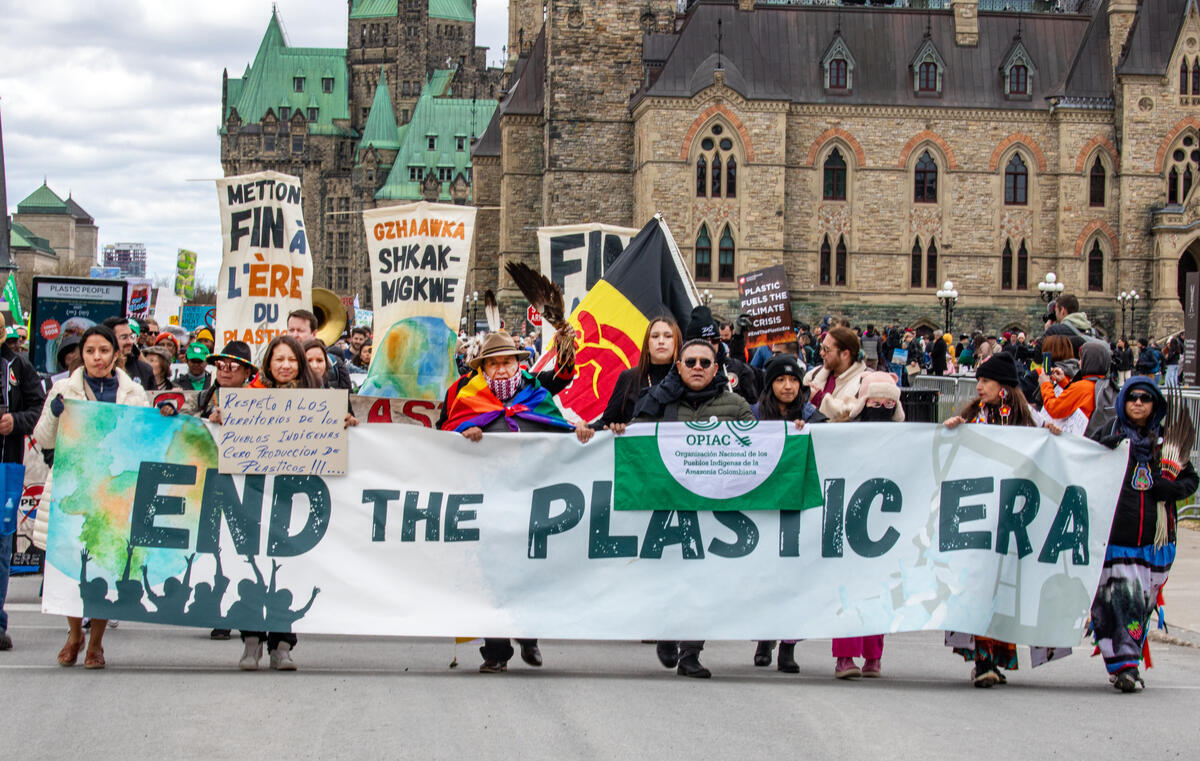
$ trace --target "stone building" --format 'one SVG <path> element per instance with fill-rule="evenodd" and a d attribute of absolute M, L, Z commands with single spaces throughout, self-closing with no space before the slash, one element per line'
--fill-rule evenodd
<path fill-rule="evenodd" d="M 313 283 L 370 306 L 371 286 L 360 210 L 424 198 L 463 203 L 472 200 L 471 143 L 479 137 L 495 110 L 501 70 L 486 67 L 486 48 L 475 46 L 475 0 L 349 0 L 346 48 L 303 48 L 289 45 L 274 11 L 254 59 L 239 79 L 222 74 L 221 162 L 226 176 L 271 169 L 301 177 L 306 228 L 314 265 Z"/>
<path fill-rule="evenodd" d="M 1160 336 L 1181 326 L 1180 283 L 1200 263 L 1200 196 L 1193 193 L 1200 166 L 1200 17 L 1196 0 L 1070 0 L 1056 3 L 979 0 L 928 0 L 929 9 L 806 2 L 731 0 L 616 2 L 551 2 L 528 0 L 510 0 L 510 49 L 520 50 L 498 112 L 473 153 L 479 218 L 473 288 L 496 287 L 514 313 L 521 297 L 502 273 L 506 260 L 537 261 L 537 226 L 593 221 L 637 227 L 662 211 L 701 288 L 713 291 L 715 312 L 731 315 L 736 308 L 736 274 L 776 263 L 787 267 L 796 315 L 805 321 L 844 312 L 857 323 L 942 324 L 936 290 L 949 279 L 959 292 L 955 329 L 1037 329 L 1043 310 L 1036 285 L 1052 271 L 1105 332 Z M 1141 295 L 1135 326 L 1123 326 L 1117 295 L 1134 287 Z"/>
<path fill-rule="evenodd" d="M 18 204 L 16 214 L 12 216 L 13 228 L 12 243 L 14 260 L 18 267 L 40 274 L 51 272 L 63 265 L 73 268 L 82 263 L 89 265 L 97 262 L 98 229 L 93 218 L 70 195 L 64 200 L 44 183 Z M 28 233 L 18 235 L 18 227 Z"/>

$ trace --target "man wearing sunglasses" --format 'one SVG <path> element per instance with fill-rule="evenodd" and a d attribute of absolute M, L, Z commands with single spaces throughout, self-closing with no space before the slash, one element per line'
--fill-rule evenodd
<path fill-rule="evenodd" d="M 695 338 L 684 343 L 678 361 L 665 378 L 642 394 L 635 406 L 632 422 L 675 421 L 755 421 L 751 407 L 744 398 L 728 390 L 728 380 L 718 364 L 716 347 L 706 338 Z M 709 678 L 712 673 L 699 662 L 699 655 L 705 641 L 660 641 L 656 649 L 659 660 L 667 668 L 676 667 L 678 675 L 699 678 Z"/>
<path fill-rule="evenodd" d="M 856 406 L 860 383 L 866 367 L 859 357 L 860 343 L 857 335 L 849 328 L 838 326 L 829 330 L 822 339 L 820 346 L 822 365 L 808 371 L 804 383 L 811 388 L 811 401 L 830 422 L 844 422 L 849 421 Z"/>

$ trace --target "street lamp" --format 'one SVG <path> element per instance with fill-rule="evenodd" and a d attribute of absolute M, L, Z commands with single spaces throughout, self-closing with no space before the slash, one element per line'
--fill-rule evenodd
<path fill-rule="evenodd" d="M 471 334 L 475 336 L 477 329 L 477 310 L 479 298 L 478 291 L 473 291 L 469 304 Z"/>
<path fill-rule="evenodd" d="M 710 305 L 713 297 L 711 291 L 705 288 L 701 295 L 702 304 L 706 307 Z"/>
<path fill-rule="evenodd" d="M 1143 295 L 1132 289 L 1129 291 L 1130 303 L 1130 323 L 1129 325 L 1131 333 L 1136 333 L 1136 309 L 1138 301 L 1139 301 Z"/>
<path fill-rule="evenodd" d="M 943 307 L 945 316 L 944 322 L 946 334 L 951 334 L 952 318 L 954 308 L 958 298 L 958 292 L 954 288 L 952 281 L 948 280 L 943 283 L 942 289 L 936 292 L 936 296 Z"/>
<path fill-rule="evenodd" d="M 1055 274 L 1051 272 L 1045 274 L 1043 281 L 1038 283 L 1037 288 L 1039 292 L 1039 296 L 1044 302 L 1048 304 L 1064 291 L 1065 287 L 1063 283 L 1058 282 Z"/>
<path fill-rule="evenodd" d="M 1118 302 L 1121 310 L 1121 335 L 1123 339 L 1128 335 L 1126 319 L 1126 308 L 1131 305 L 1135 292 L 1122 291 L 1117 297 Z"/>

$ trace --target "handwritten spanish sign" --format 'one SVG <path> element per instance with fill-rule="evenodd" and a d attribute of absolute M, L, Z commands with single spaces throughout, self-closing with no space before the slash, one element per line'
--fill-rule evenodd
<path fill-rule="evenodd" d="M 304 227 L 300 179 L 277 172 L 255 173 L 216 180 L 222 229 L 223 255 L 217 294 L 217 327 L 218 346 L 236 339 L 248 343 L 257 360 L 271 339 L 286 331 L 287 315 L 295 309 L 311 309 L 312 266 Z"/>
<path fill-rule="evenodd" d="M 738 276 L 738 289 L 742 313 L 749 314 L 754 322 L 745 335 L 745 346 L 749 348 L 797 340 L 792 320 L 790 299 L 785 268 L 781 264 Z"/>
<path fill-rule="evenodd" d="M 235 474 L 338 476 L 346 473 L 348 457 L 348 437 L 343 424 L 347 408 L 347 392 L 343 390 L 220 388 L 218 400 L 222 416 L 222 424 L 214 429 L 213 434 L 218 449 L 220 473 Z"/>

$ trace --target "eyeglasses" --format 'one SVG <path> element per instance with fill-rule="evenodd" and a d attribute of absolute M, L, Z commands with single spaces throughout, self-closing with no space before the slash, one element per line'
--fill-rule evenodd
<path fill-rule="evenodd" d="M 232 361 L 218 361 L 214 363 L 218 371 L 230 372 L 238 368 L 239 364 Z"/>
<path fill-rule="evenodd" d="M 1145 393 L 1134 393 L 1127 395 L 1126 402 L 1139 402 L 1149 404 L 1153 404 L 1154 398 L 1151 394 Z"/>
<path fill-rule="evenodd" d="M 708 358 L 703 358 L 689 357 L 689 358 L 682 360 L 684 364 L 687 368 L 693 368 L 698 364 L 703 369 L 708 369 L 713 364 L 713 360 Z"/>

